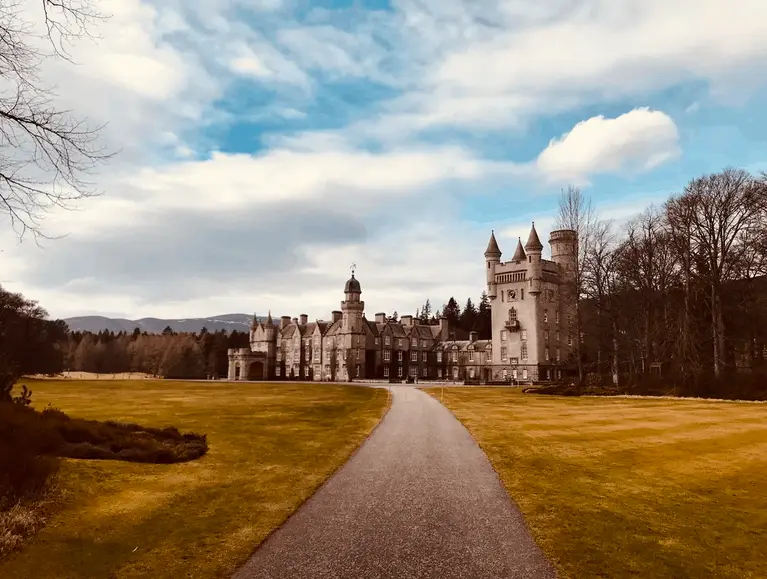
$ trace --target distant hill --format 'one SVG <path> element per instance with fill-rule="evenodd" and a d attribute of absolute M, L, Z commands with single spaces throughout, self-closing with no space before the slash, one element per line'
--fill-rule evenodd
<path fill-rule="evenodd" d="M 205 318 L 173 319 L 143 318 L 136 320 L 98 316 L 84 316 L 68 318 L 64 320 L 72 331 L 89 331 L 95 333 L 105 330 L 117 333 L 123 331 L 130 333 L 136 328 L 148 333 L 160 333 L 169 325 L 175 332 L 198 332 L 204 327 L 212 333 L 220 330 L 233 331 L 248 331 L 252 322 L 252 315 L 246 314 L 224 314 Z M 263 321 L 267 318 L 258 317 Z"/>

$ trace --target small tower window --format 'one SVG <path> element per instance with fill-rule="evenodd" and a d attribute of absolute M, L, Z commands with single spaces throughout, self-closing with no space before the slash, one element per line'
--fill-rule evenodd
<path fill-rule="evenodd" d="M 515 308 L 511 308 L 509 311 L 509 321 L 513 323 L 517 321 L 517 312 Z"/>

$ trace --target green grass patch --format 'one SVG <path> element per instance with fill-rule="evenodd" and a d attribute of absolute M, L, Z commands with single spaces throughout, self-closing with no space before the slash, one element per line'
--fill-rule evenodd
<path fill-rule="evenodd" d="M 84 578 L 204 578 L 229 576 L 273 529 L 279 525 L 339 467 L 372 430 L 386 410 L 387 390 L 333 385 L 140 381 L 47 381 L 25 381 L 34 389 L 33 406 L 42 409 L 49 403 L 74 417 L 139 424 L 160 429 L 173 425 L 181 431 L 206 432 L 209 451 L 199 459 L 177 464 L 142 464 L 124 461 L 63 459 L 58 476 L 58 503 L 42 531 L 22 550 L 0 564 L 0 578 L 32 577 L 65 579 Z"/>
<path fill-rule="evenodd" d="M 767 558 L 763 557 L 767 525 L 767 405 L 693 400 L 657 400 L 614 398 L 565 398 L 524 394 L 509 388 L 445 388 L 443 402 L 465 425 L 488 456 L 509 493 L 524 514 L 536 541 L 553 561 L 561 578 L 628 577 L 677 578 L 767 578 Z M 439 399 L 442 390 L 435 388 L 425 390 Z"/>

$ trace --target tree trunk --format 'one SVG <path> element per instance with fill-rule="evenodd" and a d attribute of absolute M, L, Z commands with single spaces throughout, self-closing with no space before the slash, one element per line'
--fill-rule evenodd
<path fill-rule="evenodd" d="M 616 321 L 613 318 L 612 325 L 612 365 L 612 377 L 613 385 L 617 387 L 619 386 L 619 374 L 618 357 L 619 353 L 618 346 L 618 333 Z"/>

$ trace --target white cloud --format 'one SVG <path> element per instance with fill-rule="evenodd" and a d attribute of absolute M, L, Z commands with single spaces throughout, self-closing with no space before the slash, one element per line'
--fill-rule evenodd
<path fill-rule="evenodd" d="M 678 130 L 673 120 L 663 112 L 642 108 L 633 110 L 614 119 L 607 119 L 602 116 L 593 117 L 579 123 L 569 132 L 557 139 L 553 139 L 548 146 L 537 158 L 536 165 L 545 178 L 553 182 L 572 182 L 578 184 L 587 183 L 587 175 L 598 173 L 614 173 L 624 170 L 641 172 L 650 170 L 680 154 Z"/>
<path fill-rule="evenodd" d="M 589 103 L 647 94 L 685 81 L 700 80 L 709 83 L 716 98 L 742 97 L 765 84 L 763 75 L 754 74 L 754 70 L 767 65 L 767 4 L 761 0 L 737 0 L 727 3 L 717 0 L 632 0 L 616 3 L 587 0 L 542 3 L 533 9 L 529 2 L 479 3 L 401 1 L 408 53 L 430 58 L 430 67 L 417 58 L 407 64 L 420 90 L 397 102 L 392 116 L 410 115 L 419 118 L 408 127 L 436 126 L 514 126 L 537 115 L 561 112 Z"/>

